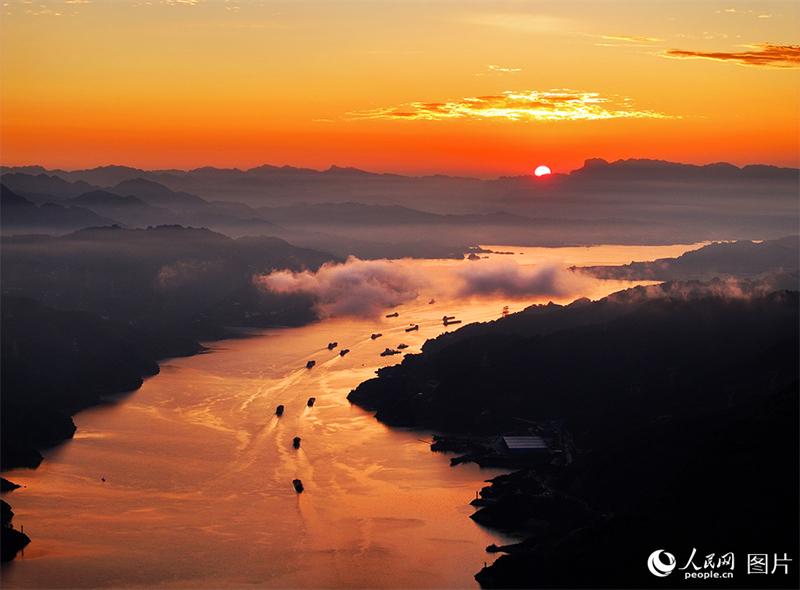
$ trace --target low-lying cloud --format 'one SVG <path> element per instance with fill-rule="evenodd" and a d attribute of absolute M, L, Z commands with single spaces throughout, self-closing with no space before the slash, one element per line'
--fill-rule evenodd
<path fill-rule="evenodd" d="M 320 317 L 342 316 L 373 317 L 383 310 L 416 299 L 421 288 L 427 285 L 423 277 L 405 265 L 386 260 L 364 261 L 351 257 L 343 264 L 325 264 L 316 272 L 304 271 L 300 272 L 278 271 L 255 279 L 256 283 L 266 289 L 279 294 L 298 293 L 310 294 L 316 298 L 315 308 Z"/>
<path fill-rule="evenodd" d="M 568 271 L 562 266 L 554 264 L 544 264 L 533 266 L 522 266 L 512 261 L 483 261 L 453 270 L 453 274 L 461 281 L 455 293 L 456 297 L 465 297 L 487 295 L 503 295 L 515 298 L 529 296 L 565 297 L 577 292 L 581 284 L 585 284 L 585 280 Z"/>
<path fill-rule="evenodd" d="M 506 296 L 512 299 L 544 297 L 560 298 L 580 295 L 582 286 L 592 279 L 575 274 L 562 266 L 551 264 L 524 266 L 508 260 L 491 260 L 467 261 L 455 266 L 431 267 L 412 262 L 383 260 L 365 261 L 351 257 L 343 264 L 325 264 L 316 272 L 276 271 L 268 275 L 255 277 L 254 281 L 262 288 L 280 294 L 302 293 L 310 295 L 316 299 L 315 310 L 320 317 L 346 316 L 355 317 L 376 317 L 390 308 L 415 300 L 423 292 L 428 296 L 458 299 L 487 296 Z"/>
<path fill-rule="evenodd" d="M 775 273 L 758 279 L 745 279 L 733 277 L 715 277 L 706 282 L 692 281 L 681 282 L 677 281 L 670 281 L 641 288 L 636 291 L 630 291 L 632 298 L 643 295 L 649 299 L 693 299 L 703 297 L 717 297 L 725 299 L 757 299 L 778 291 L 797 290 L 797 275 L 788 273 Z M 628 296 L 626 292 L 622 297 Z"/>

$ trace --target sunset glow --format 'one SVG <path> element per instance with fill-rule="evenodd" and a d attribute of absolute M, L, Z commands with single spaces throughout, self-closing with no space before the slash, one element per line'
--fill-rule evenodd
<path fill-rule="evenodd" d="M 652 158 L 698 164 L 725 161 L 741 166 L 752 163 L 799 166 L 800 4 L 787 2 L 719 3 L 509 2 L 456 2 L 284 3 L 202 0 L 138 2 L 14 1 L 4 2 L 0 33 L 0 158 L 4 166 L 32 165 L 69 169 L 115 164 L 152 169 L 286 165 L 324 169 L 336 165 L 415 175 L 438 173 L 492 177 L 527 173 L 529 162 L 547 158 L 555 172 L 567 173 L 588 159 Z"/>
<path fill-rule="evenodd" d="M 626 100 L 617 100 L 594 93 L 563 90 L 554 90 L 549 92 L 526 91 L 518 92 L 506 91 L 499 95 L 470 98 L 464 98 L 459 101 L 442 103 L 414 103 L 358 113 L 348 113 L 348 119 L 372 119 L 379 118 L 390 119 L 437 120 L 463 118 L 494 118 L 523 121 L 594 120 L 626 117 L 639 118 L 674 118 L 665 114 L 648 111 L 633 110 Z"/>

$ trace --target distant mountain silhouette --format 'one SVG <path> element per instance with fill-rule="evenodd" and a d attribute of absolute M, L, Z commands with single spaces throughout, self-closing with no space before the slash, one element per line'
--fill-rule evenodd
<path fill-rule="evenodd" d="M 343 257 L 353 254 L 361 258 L 402 257 L 459 257 L 477 244 L 511 241 L 523 245 L 555 245 L 589 239 L 593 242 L 626 241 L 625 236 L 632 233 L 660 243 L 669 240 L 695 241 L 699 236 L 685 235 L 677 228 L 657 225 L 652 222 L 620 219 L 571 219 L 535 218 L 503 211 L 476 214 L 437 214 L 400 205 L 370 204 L 351 202 L 296 203 L 287 206 L 254 208 L 242 203 L 216 201 L 210 202 L 186 191 L 174 191 L 160 182 L 135 177 L 107 189 L 97 189 L 64 200 L 64 204 L 80 205 L 127 227 L 143 227 L 171 224 L 210 228 L 235 237 L 246 235 L 269 235 L 282 238 L 301 246 L 330 251 Z M 48 176 L 5 175 L 31 191 L 42 191 L 53 185 Z M 64 194 L 71 194 L 79 186 L 59 180 L 57 188 Z M 222 171 L 214 169 L 213 173 L 242 179 L 239 171 Z M 325 182 L 322 173 L 311 171 L 318 182 Z M 341 169 L 342 177 L 355 178 L 347 170 Z M 264 180 L 254 177 L 247 181 L 258 184 Z M 103 225 L 95 220 L 85 226 Z M 420 240 L 420 231 L 426 231 L 424 239 Z"/>
<path fill-rule="evenodd" d="M 4 213 L 13 215 L 19 212 L 29 212 L 31 213 L 38 209 L 36 205 L 21 196 L 18 195 L 9 189 L 3 184 L 0 184 L 0 205 L 4 209 Z"/>
<path fill-rule="evenodd" d="M 167 208 L 180 215 L 182 225 L 205 226 L 237 235 L 239 222 L 257 218 L 287 226 L 365 242 L 411 243 L 419 239 L 419 229 L 411 226 L 400 232 L 402 223 L 428 223 L 423 215 L 452 216 L 425 238 L 441 246 L 512 241 L 520 245 L 543 246 L 609 243 L 632 244 L 693 243 L 706 240 L 772 239 L 796 233 L 800 205 L 796 196 L 800 191 L 800 170 L 760 165 L 738 167 L 724 162 L 701 166 L 646 159 L 617 160 L 590 159 L 579 169 L 538 178 L 528 175 L 485 180 L 439 175 L 417 177 L 369 172 L 335 165 L 323 171 L 292 167 L 263 165 L 246 170 L 205 167 L 187 171 L 173 170 L 146 171 L 127 167 L 111 166 L 73 172 L 51 171 L 47 173 L 73 183 L 79 181 L 125 196 L 132 194 L 151 205 Z M 29 174 L 24 189 L 35 189 L 38 196 L 49 190 L 74 197 L 86 191 L 41 180 L 34 188 Z M 312 222 L 329 205 L 346 206 L 341 209 L 331 208 L 327 226 L 311 228 Z M 355 204 L 371 207 L 402 207 L 381 220 L 377 210 L 356 209 Z M 28 167 L 2 171 L 20 183 L 23 171 L 38 172 L 40 168 Z M 294 206 L 298 212 L 302 202 L 311 217 L 289 221 Z M 343 235 L 331 226 L 334 220 L 350 227 Z M 514 226 L 515 232 L 493 232 L 491 228 Z M 379 232 L 377 226 L 398 228 L 390 232 Z M 527 228 L 522 218 L 538 220 Z M 239 203 L 239 209 L 218 202 Z M 354 215 L 348 223 L 346 208 Z"/>
<path fill-rule="evenodd" d="M 182 218 L 177 214 L 163 207 L 154 207 L 133 195 L 123 196 L 103 190 L 95 190 L 83 194 L 68 200 L 64 203 L 79 205 L 105 216 L 112 217 L 129 227 L 145 227 L 153 225 L 178 224 Z"/>
<path fill-rule="evenodd" d="M 480 181 L 476 179 L 437 174 L 420 177 L 405 176 L 400 174 L 368 172 L 357 168 L 333 165 L 322 171 L 285 165 L 279 167 L 266 164 L 246 170 L 218 168 L 207 166 L 186 171 L 176 170 L 160 170 L 150 171 L 122 166 L 105 166 L 92 169 L 68 172 L 61 170 L 48 171 L 40 166 L 9 167 L 4 169 L 3 173 L 51 174 L 69 181 L 83 180 L 96 185 L 110 187 L 129 180 L 142 179 L 161 183 L 172 188 L 171 182 L 185 182 L 193 179 L 208 181 L 212 176 L 223 177 L 230 181 L 293 175 L 299 178 L 346 176 L 411 183 L 438 181 L 466 181 L 472 184 L 491 184 L 498 181 Z M 566 174 L 556 174 L 538 179 L 532 176 L 502 177 L 497 180 L 526 179 L 546 183 L 555 177 L 659 181 L 689 181 L 706 180 L 711 181 L 745 179 L 774 180 L 798 180 L 799 169 L 762 165 L 747 165 L 741 168 L 725 162 L 702 165 L 684 164 L 654 159 L 628 159 L 609 162 L 601 158 L 586 159 L 583 166 Z"/>
<path fill-rule="evenodd" d="M 199 208 L 207 208 L 210 204 L 199 196 L 183 192 L 176 192 L 157 182 L 140 178 L 123 181 L 114 186 L 112 190 L 119 194 L 133 195 L 150 205 L 167 207 L 179 212 L 190 211 L 195 211 Z"/>
<path fill-rule="evenodd" d="M 569 178 L 589 178 L 595 180 L 607 180 L 630 181 L 634 180 L 684 182 L 704 181 L 709 182 L 745 180 L 797 180 L 798 169 L 759 165 L 740 168 L 729 163 L 721 162 L 700 166 L 670 162 L 662 160 L 640 159 L 619 160 L 610 163 L 603 159 L 596 158 L 586 160 L 582 168 L 570 172 Z"/>
<path fill-rule="evenodd" d="M 15 173 L 5 173 L 0 177 L 5 186 L 23 196 L 34 198 L 40 201 L 51 201 L 72 198 L 99 188 L 81 180 L 69 182 L 54 174 L 50 175 L 42 173 L 36 175 L 20 172 Z"/>
<path fill-rule="evenodd" d="M 101 216 L 85 208 L 76 206 L 66 207 L 51 203 L 46 203 L 38 207 L 33 203 L 13 192 L 4 185 L 0 185 L 1 200 L 0 205 L 0 221 L 4 234 L 15 233 L 66 233 L 90 226 L 112 225 L 119 222 L 111 218 Z"/>
<path fill-rule="evenodd" d="M 352 167 L 341 167 L 333 164 L 330 168 L 322 172 L 324 174 L 333 175 L 366 176 L 383 176 L 382 174 L 378 174 L 371 172 L 369 172 Z M 403 177 L 399 175 L 392 175 L 401 178 Z"/>
<path fill-rule="evenodd" d="M 158 182 L 162 179 L 169 179 L 174 172 L 176 179 L 185 174 L 183 171 L 148 171 L 132 167 L 111 165 L 98 167 L 90 170 L 74 171 L 59 175 L 70 181 L 84 180 L 92 184 L 104 187 L 112 187 L 123 181 L 141 178 Z"/>

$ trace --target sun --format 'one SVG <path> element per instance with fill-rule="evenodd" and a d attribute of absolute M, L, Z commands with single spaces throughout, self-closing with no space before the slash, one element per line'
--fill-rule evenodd
<path fill-rule="evenodd" d="M 535 176 L 539 177 L 551 174 L 551 171 L 549 167 L 542 165 L 541 165 L 536 168 L 534 172 Z"/>

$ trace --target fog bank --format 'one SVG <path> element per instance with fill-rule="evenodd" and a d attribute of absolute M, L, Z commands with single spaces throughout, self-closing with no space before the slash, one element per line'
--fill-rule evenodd
<path fill-rule="evenodd" d="M 563 266 L 552 263 L 527 266 L 508 260 L 482 260 L 465 262 L 451 267 L 429 267 L 402 260 L 382 260 L 366 261 L 351 257 L 343 264 L 325 264 L 316 272 L 305 271 L 295 272 L 284 270 L 254 277 L 254 282 L 262 288 L 278 294 L 305 293 L 316 297 L 316 310 L 320 317 L 346 316 L 357 317 L 375 317 L 385 310 L 414 300 L 422 294 L 453 299 L 466 299 L 475 297 L 503 295 L 513 299 L 540 297 L 566 297 L 579 294 L 583 286 L 593 279 L 573 273 Z"/>

